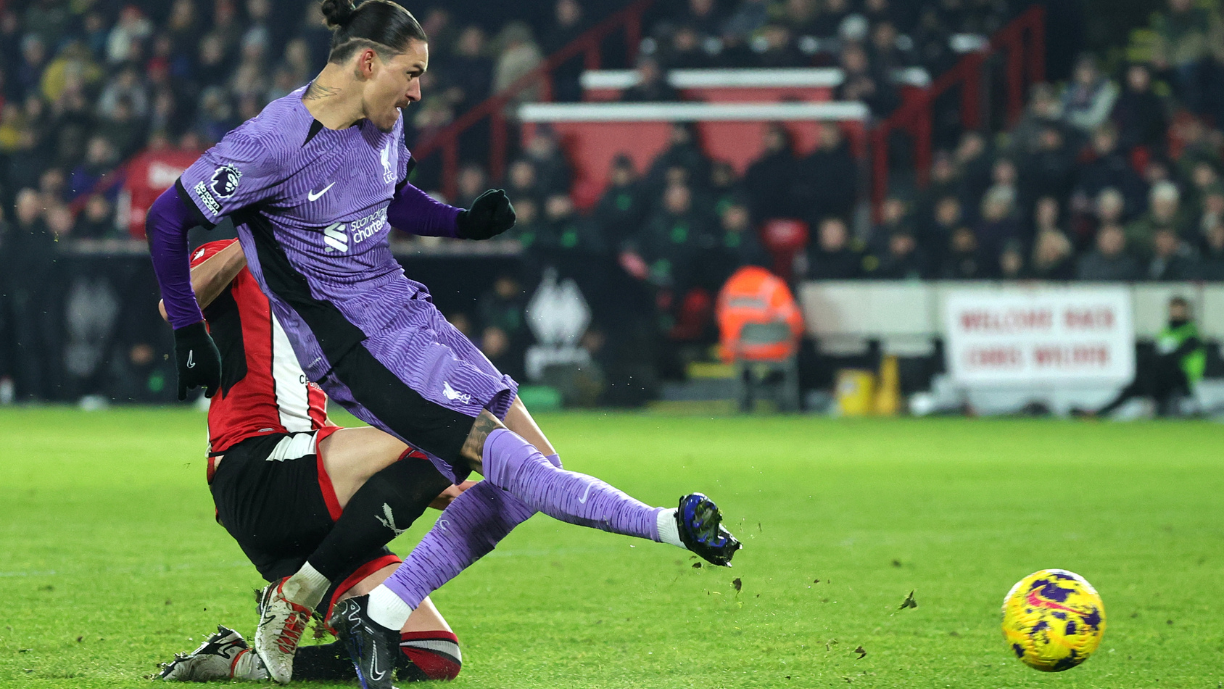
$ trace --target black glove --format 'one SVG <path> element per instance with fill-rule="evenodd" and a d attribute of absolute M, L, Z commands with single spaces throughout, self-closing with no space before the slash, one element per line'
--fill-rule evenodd
<path fill-rule="evenodd" d="M 178 380 L 178 400 L 186 400 L 188 388 L 205 387 L 205 397 L 211 398 L 220 386 L 221 376 L 221 356 L 204 323 L 200 322 L 174 330 L 176 364 Z"/>
<path fill-rule="evenodd" d="M 491 238 L 508 230 L 514 226 L 516 218 L 515 212 L 504 190 L 487 190 L 475 200 L 469 210 L 461 211 L 457 217 L 457 237 L 465 239 L 482 240 Z"/>

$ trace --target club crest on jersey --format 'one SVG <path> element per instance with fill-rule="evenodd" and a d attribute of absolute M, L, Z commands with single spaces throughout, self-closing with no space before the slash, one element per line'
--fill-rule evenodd
<path fill-rule="evenodd" d="M 392 140 L 388 140 L 381 152 L 380 161 L 384 170 L 384 183 L 394 182 L 395 176 L 390 158 L 392 149 Z"/>
<path fill-rule="evenodd" d="M 241 176 L 241 172 L 235 167 L 231 165 L 226 165 L 216 169 L 211 178 L 209 186 L 212 192 L 217 198 L 224 199 L 228 199 L 236 192 Z"/>

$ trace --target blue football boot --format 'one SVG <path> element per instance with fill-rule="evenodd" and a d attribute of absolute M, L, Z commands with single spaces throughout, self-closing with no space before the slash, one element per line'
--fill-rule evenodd
<path fill-rule="evenodd" d="M 700 492 L 681 497 L 675 517 L 680 539 L 689 550 L 715 565 L 730 567 L 733 554 L 743 546 L 721 523 L 722 517 L 720 510 L 714 502 Z"/>

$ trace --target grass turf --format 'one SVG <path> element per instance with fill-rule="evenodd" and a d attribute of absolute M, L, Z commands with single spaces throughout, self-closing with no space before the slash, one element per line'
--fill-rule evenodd
<path fill-rule="evenodd" d="M 1037 687 L 1218 687 L 1224 643 L 1218 591 L 1223 565 L 1221 426 L 1198 423 L 1083 424 L 1008 420 L 831 420 L 793 417 L 708 419 L 616 414 L 558 414 L 539 419 L 570 468 L 597 475 L 649 502 L 670 505 L 683 491 L 703 490 L 715 497 L 746 546 L 730 570 L 695 567 L 683 551 L 562 524 L 538 516 L 513 533 L 499 549 L 434 596 L 464 645 L 465 667 L 454 687 Z M 0 579 L 6 595 L 0 630 L 0 687 L 136 687 L 158 662 L 195 646 L 220 621 L 250 635 L 256 622 L 251 592 L 261 581 L 213 516 L 203 476 L 203 417 L 183 409 L 124 409 L 88 414 L 62 408 L 0 411 Z M 1013 582 L 1042 567 L 1064 567 L 1083 574 L 1101 590 L 1109 623 L 1101 649 L 1083 666 L 1056 676 L 1031 671 L 1010 657 L 999 631 L 999 604 Z M 405 553 L 426 528 L 420 524 L 392 546 Z M 911 589 L 920 607 L 897 609 Z"/>

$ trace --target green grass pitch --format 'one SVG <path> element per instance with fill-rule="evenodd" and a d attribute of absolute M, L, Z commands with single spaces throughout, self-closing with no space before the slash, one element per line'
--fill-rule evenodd
<path fill-rule="evenodd" d="M 570 526 L 537 516 L 510 536 L 500 548 L 434 596 L 461 640 L 466 664 L 455 687 L 1219 687 L 1224 674 L 1220 581 L 1224 572 L 1224 427 L 1203 423 L 1090 423 L 1002 420 L 832 420 L 796 417 L 696 418 L 574 412 L 539 419 L 569 467 L 599 476 L 650 503 L 670 505 L 685 491 L 702 490 L 715 497 L 745 544 L 732 569 L 694 568 L 694 560 L 678 549 Z M 220 621 L 250 635 L 256 622 L 252 594 L 260 579 L 214 518 L 203 475 L 204 419 L 185 409 L 122 409 L 88 414 L 66 409 L 17 409 L 0 411 L 0 687 L 144 687 L 155 663 L 194 646 Z M 1009 656 L 999 628 L 999 605 L 1012 583 L 1045 566 L 1067 568 L 1086 576 L 1104 596 L 1108 625 L 1102 647 L 1085 665 L 1055 676 L 1031 671 Z M 430 515 L 392 546 L 405 553 L 433 519 Z M 912 589 L 919 607 L 898 609 Z"/>

